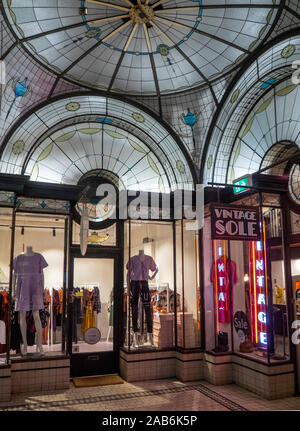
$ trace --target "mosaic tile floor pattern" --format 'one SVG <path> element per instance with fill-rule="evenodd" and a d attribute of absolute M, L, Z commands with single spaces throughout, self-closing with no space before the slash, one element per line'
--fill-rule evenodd
<path fill-rule="evenodd" d="M 257 395 L 235 385 L 215 386 L 204 381 L 183 383 L 175 379 L 166 379 L 145 382 L 129 383 L 102 387 L 82 388 L 75 388 L 71 382 L 69 390 L 36 393 L 30 393 L 13 395 L 12 401 L 0 404 L 0 410 L 13 411 L 78 411 L 82 410 L 91 411 L 140 411 L 145 411 L 145 405 L 148 411 L 242 411 L 252 410 L 256 411 L 265 410 L 300 410 L 300 397 L 292 397 L 279 400 L 268 401 Z"/>

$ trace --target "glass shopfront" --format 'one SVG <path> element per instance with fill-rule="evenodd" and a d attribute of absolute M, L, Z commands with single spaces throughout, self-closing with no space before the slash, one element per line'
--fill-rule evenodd
<path fill-rule="evenodd" d="M 232 239 L 212 239 L 212 224 L 211 210 L 207 206 L 204 230 L 204 236 L 207 240 L 207 245 L 204 249 L 204 260 L 206 340 L 206 349 L 217 353 L 224 352 L 234 352 L 270 363 L 274 363 L 290 359 L 290 342 L 288 336 L 288 316 L 283 258 L 282 217 L 278 195 L 257 194 L 241 200 L 234 202 L 234 206 L 228 206 L 227 211 L 237 210 L 242 215 L 246 207 L 258 211 L 259 217 L 257 227 L 259 235 L 255 240 L 234 238 L 235 231 L 246 236 L 245 224 L 237 225 L 230 221 L 229 230 Z M 251 226 L 247 234 L 253 234 Z"/>
<path fill-rule="evenodd" d="M 69 268 L 70 274 L 68 288 L 68 330 L 67 351 L 71 356 L 71 373 L 73 377 L 78 376 L 103 374 L 119 372 L 119 349 L 123 342 L 122 338 L 123 318 L 122 310 L 123 304 L 123 275 L 120 271 L 123 251 L 120 246 L 123 235 L 123 224 L 118 222 L 101 229 L 101 223 L 90 223 L 87 235 L 87 248 L 82 253 L 80 237 L 80 224 L 73 220 L 72 226 L 70 250 L 70 261 Z"/>
<path fill-rule="evenodd" d="M 0 248 L 0 366 L 6 364 L 8 361 L 8 349 L 10 333 L 9 316 L 10 288 L 10 264 L 11 244 L 12 220 L 13 210 L 10 208 L 4 208 L 0 207 L 0 233 L 1 237 Z"/>
<path fill-rule="evenodd" d="M 66 287 L 64 283 L 64 274 L 66 270 L 64 266 L 64 257 L 66 244 L 65 233 L 66 216 L 59 215 L 17 212 L 15 222 L 15 233 L 12 290 L 11 350 L 9 355 L 13 358 L 29 356 L 36 354 L 49 356 L 63 351 L 65 338 L 64 313 L 66 299 L 65 295 Z"/>
<path fill-rule="evenodd" d="M 131 220 L 125 225 L 124 272 L 124 329 L 125 335 L 124 348 L 129 351 L 140 351 L 144 349 L 173 349 L 175 346 L 188 349 L 200 347 L 201 340 L 200 331 L 200 287 L 199 258 L 199 241 L 198 232 L 188 229 L 189 224 L 185 221 L 172 222 L 160 221 L 135 221 Z"/>

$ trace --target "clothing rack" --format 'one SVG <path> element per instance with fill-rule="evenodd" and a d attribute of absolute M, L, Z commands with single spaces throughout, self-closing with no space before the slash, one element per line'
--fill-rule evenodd
<path fill-rule="evenodd" d="M 84 289 L 88 288 L 86 289 L 97 287 L 99 290 L 100 288 L 100 283 L 98 282 L 93 282 L 95 283 L 91 283 L 79 284 L 75 287 L 77 288 Z"/>
<path fill-rule="evenodd" d="M 49 290 L 49 291 L 51 298 L 49 311 L 50 315 L 49 322 L 49 328 L 51 328 L 50 332 L 50 336 L 48 336 L 48 346 L 53 345 L 53 293 L 53 289 L 54 289 L 58 290 L 63 288 L 61 284 L 59 283 L 52 283 L 54 284 L 44 286 L 44 290 Z"/>

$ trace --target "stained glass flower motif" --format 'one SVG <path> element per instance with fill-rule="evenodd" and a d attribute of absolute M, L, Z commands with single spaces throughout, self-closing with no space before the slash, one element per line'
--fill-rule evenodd
<path fill-rule="evenodd" d="M 12 150 L 13 154 L 17 155 L 22 153 L 25 147 L 25 145 L 24 141 L 20 140 L 16 141 L 13 145 L 13 146 Z"/>

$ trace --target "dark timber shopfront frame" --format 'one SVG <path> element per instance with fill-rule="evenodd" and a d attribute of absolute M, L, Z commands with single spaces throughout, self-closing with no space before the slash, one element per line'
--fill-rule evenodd
<path fill-rule="evenodd" d="M 203 270 L 203 254 L 199 252 L 200 280 L 200 297 L 201 347 L 186 349 L 177 345 L 176 333 L 177 329 L 175 312 L 175 329 L 174 348 L 166 350 L 130 351 L 123 348 L 124 326 L 121 295 L 117 296 L 115 288 L 114 351 L 113 368 L 103 372 L 115 371 L 128 381 L 132 381 L 168 377 L 176 377 L 183 381 L 201 379 L 205 379 L 217 385 L 234 382 L 269 398 L 277 398 L 298 393 L 297 358 L 295 345 L 290 342 L 291 361 L 267 364 L 235 352 L 223 354 L 205 351 L 205 314 Z M 43 369 L 43 364 L 47 361 L 48 374 L 57 367 L 65 372 L 65 387 L 67 387 L 66 379 L 73 375 L 98 374 L 97 369 L 84 372 L 88 355 L 81 354 L 74 358 L 70 328 L 70 308 L 68 311 L 67 296 L 72 289 L 73 266 L 72 261 L 80 256 L 79 245 L 72 245 L 72 228 L 73 218 L 71 209 L 80 198 L 83 187 L 30 182 L 26 176 L 0 174 L 0 190 L 13 192 L 15 196 L 13 212 L 11 237 L 13 245 L 15 226 L 16 203 L 18 196 L 43 199 L 66 200 L 70 202 L 70 211 L 66 216 L 64 239 L 65 243 L 64 252 L 64 287 L 63 308 L 66 312 L 65 329 L 65 336 L 62 341 L 62 354 L 52 358 L 23 359 L 15 360 L 10 358 L 8 349 L 6 366 L 0 367 L 0 377 L 10 382 L 7 386 L 13 391 L 15 377 L 23 369 L 25 373 L 29 372 L 27 368 L 30 361 L 35 363 L 38 370 Z M 289 322 L 295 320 L 295 309 L 292 302 L 293 296 L 291 277 L 290 262 L 295 253 L 290 246 L 300 241 L 300 234 L 292 236 L 290 222 L 290 210 L 300 215 L 300 210 L 287 198 L 287 180 L 283 177 L 272 177 L 268 175 L 257 174 L 254 178 L 254 187 L 242 196 L 247 196 L 259 192 L 280 193 L 281 199 L 283 230 L 283 245 L 285 274 L 287 290 Z M 125 221 L 117 222 L 117 242 L 115 247 L 88 247 L 86 257 L 105 258 L 114 258 L 114 285 L 118 287 L 118 293 L 123 292 L 124 281 L 123 277 L 124 261 L 124 225 Z M 232 192 L 232 187 L 218 188 L 208 186 L 205 190 L 205 203 L 213 202 L 232 203 L 237 199 Z M 245 373 L 252 378 L 260 377 L 263 389 L 246 386 L 244 377 Z M 175 220 L 171 220 L 173 224 L 174 290 L 176 299 L 176 247 Z M 288 378 L 290 382 L 288 392 L 272 390 L 278 382 Z M 199 251 L 205 239 L 201 230 L 199 236 Z M 144 363 L 152 372 L 144 374 Z M 8 389 L 3 397 L 9 400 L 10 394 Z M 75 361 L 70 374 L 70 359 Z M 289 338 L 291 341 L 292 329 L 289 324 Z M 57 384 L 52 389 L 63 388 Z M 35 369 L 31 368 L 31 375 L 35 374 Z M 30 390 L 24 385 L 22 391 Z M 35 390 L 42 390 L 38 385 Z M 13 256 L 13 248 L 11 254 L 11 263 Z M 51 362 L 56 363 L 52 368 Z M 10 293 L 12 287 L 10 279 Z"/>

